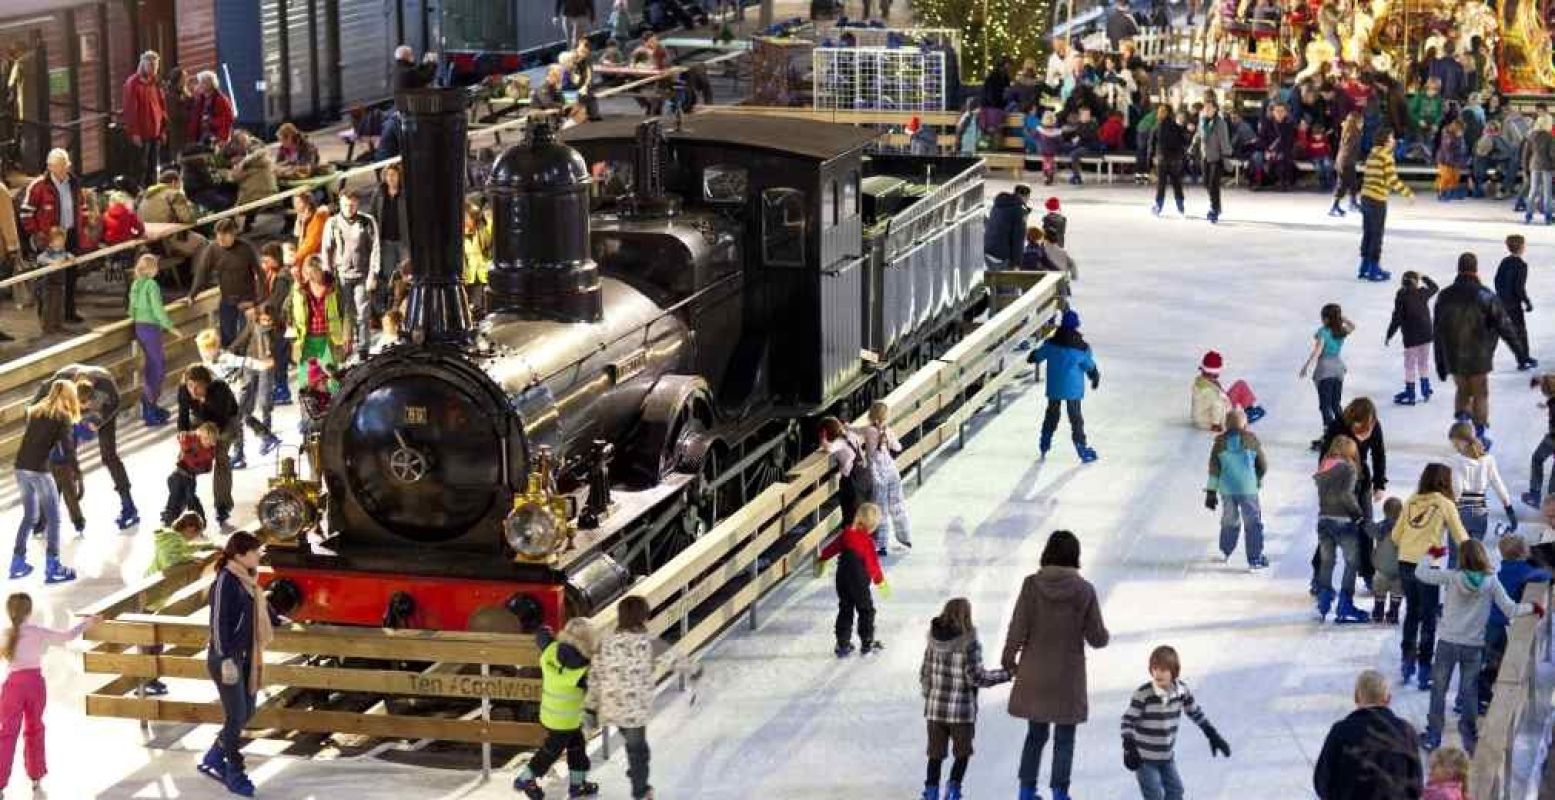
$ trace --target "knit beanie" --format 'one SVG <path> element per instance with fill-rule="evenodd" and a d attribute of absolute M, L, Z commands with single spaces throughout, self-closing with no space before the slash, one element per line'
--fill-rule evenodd
<path fill-rule="evenodd" d="M 1206 353 L 1202 358 L 1200 369 L 1207 374 L 1214 376 L 1219 374 L 1223 366 L 1223 360 L 1221 354 L 1213 350 Z"/>
<path fill-rule="evenodd" d="M 1060 325 L 1060 329 L 1077 330 L 1080 326 L 1080 319 L 1076 311 L 1068 310 L 1062 314 Z"/>
<path fill-rule="evenodd" d="M 1051 196 L 1045 200 L 1045 207 L 1048 212 L 1058 213 L 1060 210 L 1060 200 L 1055 196 Z"/>

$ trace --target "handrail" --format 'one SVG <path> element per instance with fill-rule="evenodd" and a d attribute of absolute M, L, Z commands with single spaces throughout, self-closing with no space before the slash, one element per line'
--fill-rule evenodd
<path fill-rule="evenodd" d="M 1538 663 L 1540 659 L 1550 660 L 1551 619 L 1529 615 L 1512 619 L 1508 628 L 1508 642 L 1495 683 L 1494 698 L 1480 725 L 1481 735 L 1474 753 L 1470 774 L 1471 796 L 1480 800 L 1512 800 L 1511 792 L 1514 745 L 1527 713 L 1537 707 Z M 1523 599 L 1541 598 L 1545 608 L 1551 608 L 1551 598 L 1555 596 L 1550 583 L 1530 583 L 1524 588 Z"/>

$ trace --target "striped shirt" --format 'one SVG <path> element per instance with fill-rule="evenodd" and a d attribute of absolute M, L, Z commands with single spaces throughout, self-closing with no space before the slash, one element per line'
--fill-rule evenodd
<path fill-rule="evenodd" d="M 1162 690 L 1152 682 L 1145 683 L 1133 693 L 1128 709 L 1122 717 L 1122 737 L 1133 741 L 1141 758 L 1147 761 L 1168 761 L 1172 759 L 1177 730 L 1181 716 L 1185 712 L 1192 721 L 1202 726 L 1207 723 L 1206 717 L 1186 685 L 1178 680 L 1170 689 Z"/>
<path fill-rule="evenodd" d="M 1394 158 L 1390 148 L 1386 146 L 1377 146 L 1372 149 L 1365 162 L 1362 198 L 1385 204 L 1391 191 L 1406 197 L 1412 197 L 1413 193 L 1399 178 L 1396 171 Z"/>

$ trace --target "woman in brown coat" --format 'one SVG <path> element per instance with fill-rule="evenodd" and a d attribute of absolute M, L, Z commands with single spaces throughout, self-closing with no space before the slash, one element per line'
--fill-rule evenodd
<path fill-rule="evenodd" d="M 1110 638 L 1102 617 L 1094 587 L 1079 574 L 1080 543 L 1073 533 L 1062 529 L 1051 534 L 1041 557 L 1039 571 L 1025 579 L 1006 637 L 1001 666 L 1015 676 L 1009 703 L 1009 714 L 1029 721 L 1019 769 L 1020 800 L 1035 798 L 1041 757 L 1051 731 L 1054 742 L 1051 786 L 1054 800 L 1067 800 L 1076 728 L 1088 718 L 1085 646 L 1105 648 Z"/>

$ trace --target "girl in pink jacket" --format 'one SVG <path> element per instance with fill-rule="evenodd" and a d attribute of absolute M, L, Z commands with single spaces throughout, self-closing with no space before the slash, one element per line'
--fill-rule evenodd
<path fill-rule="evenodd" d="M 25 724 L 24 757 L 27 774 L 32 779 L 35 793 L 41 791 L 41 780 L 46 775 L 44 712 L 47 696 L 41 668 L 42 656 L 49 646 L 68 642 L 78 637 L 87 626 L 100 621 L 101 617 L 86 618 L 66 631 L 27 623 L 33 609 L 33 600 L 27 593 L 13 593 L 6 600 L 6 612 L 11 624 L 0 647 L 0 654 L 9 664 L 9 672 L 0 693 L 0 793 L 9 782 L 17 739 Z"/>

